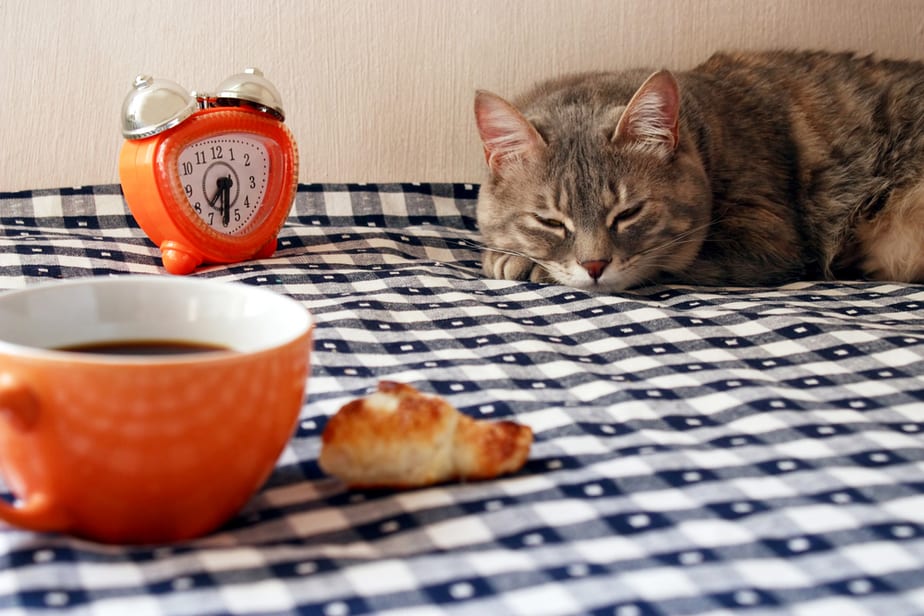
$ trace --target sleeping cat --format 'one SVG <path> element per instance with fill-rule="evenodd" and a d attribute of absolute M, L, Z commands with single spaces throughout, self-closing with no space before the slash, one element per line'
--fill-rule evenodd
<path fill-rule="evenodd" d="M 643 71 L 579 74 L 542 83 L 512 103 L 482 90 L 475 98 L 476 119 L 490 173 L 478 196 L 477 217 L 485 248 L 484 271 L 490 277 L 560 283 L 579 288 L 611 292 L 656 282 L 746 286 L 776 285 L 796 280 L 863 278 L 924 283 L 924 63 L 891 61 L 821 52 L 720 53 L 689 72 Z"/>

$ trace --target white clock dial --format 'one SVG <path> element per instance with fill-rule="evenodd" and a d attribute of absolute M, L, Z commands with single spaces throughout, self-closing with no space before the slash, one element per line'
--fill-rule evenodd
<path fill-rule="evenodd" d="M 197 216 L 214 231 L 228 235 L 243 235 L 259 211 L 265 195 L 269 170 L 269 155 L 266 146 L 259 136 L 246 133 L 226 133 L 197 141 L 185 147 L 180 153 L 178 159 L 178 174 L 190 205 Z"/>

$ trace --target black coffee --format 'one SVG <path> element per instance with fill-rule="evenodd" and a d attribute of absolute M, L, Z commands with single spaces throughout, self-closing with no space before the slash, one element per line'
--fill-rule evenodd
<path fill-rule="evenodd" d="M 72 352 L 111 355 L 179 355 L 230 350 L 228 347 L 188 341 L 164 340 L 129 340 L 125 341 L 112 341 L 82 344 L 58 348 L 57 350 Z"/>

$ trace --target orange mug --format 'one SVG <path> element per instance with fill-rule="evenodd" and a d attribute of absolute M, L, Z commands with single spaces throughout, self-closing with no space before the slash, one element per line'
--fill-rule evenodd
<path fill-rule="evenodd" d="M 0 473 L 17 502 L 0 501 L 0 520 L 23 529 L 61 532 L 108 543 L 145 544 L 175 542 L 208 534 L 232 517 L 265 482 L 296 427 L 309 374 L 314 319 L 299 303 L 282 295 L 248 285 L 191 278 L 145 276 L 74 279 L 0 293 Z"/>

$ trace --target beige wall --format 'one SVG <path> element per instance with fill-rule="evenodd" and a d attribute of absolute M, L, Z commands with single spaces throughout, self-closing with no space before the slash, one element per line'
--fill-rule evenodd
<path fill-rule="evenodd" d="M 849 49 L 924 60 L 924 0 L 195 0 L 124 1 L 0 0 L 0 191 L 117 182 L 119 108 L 135 74 L 145 72 L 172 79 L 191 89 L 205 90 L 248 65 L 260 66 L 281 92 L 302 153 L 300 181 L 481 181 L 483 160 L 472 120 L 471 97 L 480 86 L 508 96 L 536 79 L 567 71 L 635 66 L 690 67 L 718 48 L 807 47 Z"/>

